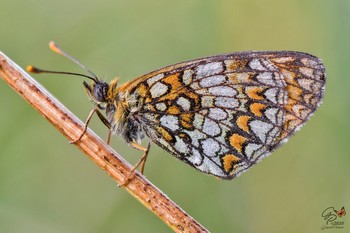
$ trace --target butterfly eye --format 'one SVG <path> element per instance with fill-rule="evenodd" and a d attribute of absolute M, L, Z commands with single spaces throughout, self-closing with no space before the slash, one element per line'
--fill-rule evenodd
<path fill-rule="evenodd" d="M 106 100 L 108 89 L 108 84 L 104 82 L 99 82 L 94 86 L 93 90 L 93 94 L 95 98 L 98 102 L 106 102 Z"/>

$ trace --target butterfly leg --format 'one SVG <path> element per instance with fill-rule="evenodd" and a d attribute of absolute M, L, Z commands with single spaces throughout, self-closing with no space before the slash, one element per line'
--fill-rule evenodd
<path fill-rule="evenodd" d="M 96 112 L 101 121 L 109 128 L 110 128 L 110 123 L 108 121 L 98 109 L 98 108 L 96 105 L 90 112 L 85 123 L 83 131 L 80 135 L 76 140 L 70 141 L 71 144 L 74 144 L 81 140 L 81 139 L 84 135 L 86 132 L 91 119 L 94 113 Z M 108 141 L 110 137 L 111 136 L 108 136 Z"/>
<path fill-rule="evenodd" d="M 111 136 L 111 131 L 109 128 L 107 138 L 106 142 L 108 146 L 110 144 Z"/>
<path fill-rule="evenodd" d="M 101 112 L 97 110 L 96 112 L 99 118 L 109 130 L 108 131 L 107 139 L 106 142 L 109 146 L 110 143 L 112 131 L 111 133 L 111 125 L 110 123 Z"/>
<path fill-rule="evenodd" d="M 135 170 L 141 165 L 140 171 L 142 175 L 143 174 L 145 165 L 145 161 L 146 162 L 150 147 L 150 141 L 147 146 L 148 147 L 144 147 L 136 143 L 132 142 L 129 144 L 136 149 L 144 152 L 140 159 L 137 162 L 129 173 L 125 178 L 123 183 L 118 185 L 118 187 L 124 186 L 124 185 L 128 184 L 131 179 L 133 175 Z"/>

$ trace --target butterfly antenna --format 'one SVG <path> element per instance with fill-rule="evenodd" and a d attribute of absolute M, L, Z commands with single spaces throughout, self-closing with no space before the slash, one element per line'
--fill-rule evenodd
<path fill-rule="evenodd" d="M 59 74 L 63 74 L 79 76 L 87 78 L 93 80 L 96 84 L 98 80 L 97 81 L 96 77 L 90 77 L 90 76 L 78 73 L 70 72 L 58 71 L 46 70 L 35 67 L 30 65 L 31 66 L 27 66 L 26 69 L 28 72 L 35 73 L 46 73 Z"/>
<path fill-rule="evenodd" d="M 97 76 L 84 65 L 82 64 L 77 60 L 62 50 L 55 42 L 51 41 L 50 40 L 49 45 L 50 49 L 54 52 L 63 56 L 69 59 L 77 64 L 93 76 L 93 79 L 97 84 L 98 80 Z"/>

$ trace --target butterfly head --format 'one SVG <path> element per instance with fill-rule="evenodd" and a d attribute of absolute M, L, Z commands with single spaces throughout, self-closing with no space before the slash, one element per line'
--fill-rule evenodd
<path fill-rule="evenodd" d="M 105 81 L 101 80 L 94 80 L 94 82 L 90 85 L 86 82 L 84 81 L 83 83 L 86 91 L 89 97 L 100 109 L 104 109 L 108 101 L 108 94 L 109 86 Z"/>

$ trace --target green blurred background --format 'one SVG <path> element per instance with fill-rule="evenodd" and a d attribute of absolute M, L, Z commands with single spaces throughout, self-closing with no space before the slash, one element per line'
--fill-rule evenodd
<path fill-rule="evenodd" d="M 234 0 L 210 1 L 206 0 L 148 1 L 105 0 L 87 1 L 2 0 L 0 7 L 0 49 L 23 67 L 30 64 L 49 69 L 82 72 L 79 67 L 67 60 L 52 53 L 48 48 L 48 42 L 53 39 L 63 48 L 104 79 L 109 80 L 118 75 L 123 82 L 163 66 L 186 60 L 223 53 L 248 50 L 294 50 L 307 52 L 322 58 L 327 69 L 327 82 L 324 103 L 306 126 L 270 157 L 234 181 L 222 181 L 195 171 L 155 146 L 151 150 L 145 174 L 148 178 L 186 211 L 212 232 L 319 232 L 325 223 L 320 213 L 329 206 L 339 209 L 343 206 L 350 213 L 350 188 L 349 183 L 350 145 L 349 141 L 350 91 L 349 65 L 350 47 L 350 0 Z M 67 140 L 13 91 L 5 82 L 0 81 L 0 232 L 172 232 L 168 227 L 121 188 L 117 188 L 116 183 L 74 146 L 69 144 Z M 34 77 L 84 121 L 92 107 L 84 92 L 81 78 L 47 75 L 40 75 Z M 134 149 L 129 148 L 119 137 L 114 137 L 112 146 L 133 164 L 137 160 Z M 90 127 L 102 137 L 106 138 L 107 130 L 98 119 L 94 118 Z M 350 232 L 350 214 L 343 217 L 345 228 L 342 232 Z"/>

